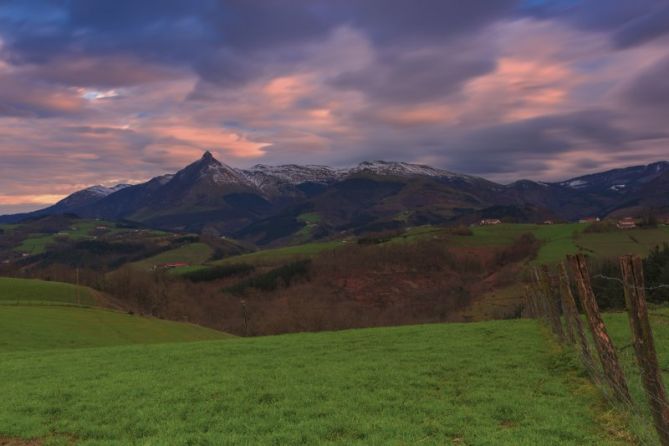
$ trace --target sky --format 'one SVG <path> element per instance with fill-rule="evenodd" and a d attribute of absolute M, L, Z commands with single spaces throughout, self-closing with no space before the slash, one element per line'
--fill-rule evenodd
<path fill-rule="evenodd" d="M 151 0 L 0 0 L 0 214 L 36 209 L 92 184 L 138 183 L 156 175 L 173 172 L 211 150 L 219 160 L 238 168 L 259 164 L 324 164 L 341 167 L 376 159 L 417 162 L 506 183 L 521 178 L 552 181 L 606 169 L 669 159 L 669 0 Z"/>

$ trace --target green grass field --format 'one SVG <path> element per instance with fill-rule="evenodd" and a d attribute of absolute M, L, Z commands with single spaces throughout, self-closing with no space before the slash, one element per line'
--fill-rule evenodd
<path fill-rule="evenodd" d="M 0 304 L 24 304 L 28 303 L 32 304 L 47 303 L 94 305 L 95 300 L 90 289 L 66 283 L 37 280 L 38 279 L 24 279 L 0 277 Z"/>
<path fill-rule="evenodd" d="M 636 229 L 604 233 L 582 234 L 576 242 L 588 252 L 599 257 L 613 257 L 624 254 L 632 254 L 645 255 L 654 247 L 665 243 L 669 243 L 669 227 L 664 226 L 656 229 Z"/>
<path fill-rule="evenodd" d="M 659 444 L 654 430 L 650 413 L 634 351 L 631 345 L 632 339 L 630 331 L 628 317 L 624 312 L 615 314 L 605 314 L 604 319 L 619 356 L 635 406 L 634 416 L 630 421 L 633 430 L 641 440 L 640 444 Z M 669 384 L 669 309 L 651 309 L 649 311 L 660 368 L 663 372 L 664 385 Z"/>
<path fill-rule="evenodd" d="M 194 325 L 141 317 L 104 309 L 57 306 L 0 306 L 0 324 L 2 331 L 0 338 L 0 352 L 4 353 L 13 351 L 59 349 L 110 346 L 132 344 L 142 344 L 206 340 L 228 338 L 226 334 Z"/>
<path fill-rule="evenodd" d="M 324 251 L 336 249 L 341 246 L 345 246 L 347 242 L 341 241 L 329 241 L 325 242 L 317 242 L 279 248 L 263 250 L 241 255 L 226 258 L 220 261 L 212 262 L 212 264 L 217 265 L 232 263 L 252 263 L 275 262 L 281 260 L 286 260 L 295 257 L 306 257 L 316 255 Z"/>
<path fill-rule="evenodd" d="M 31 236 L 23 240 L 20 245 L 15 248 L 18 252 L 27 253 L 32 255 L 39 254 L 45 252 L 47 246 L 55 241 L 55 235 L 31 235 Z"/>
<path fill-rule="evenodd" d="M 12 351 L 11 345 L 0 352 L 0 434 L 10 437 L 43 439 L 46 445 L 86 445 L 273 445 L 315 444 L 430 445 L 541 445 L 628 444 L 609 433 L 623 431 L 617 419 L 603 410 L 597 392 L 575 373 L 566 354 L 560 353 L 534 321 L 519 320 L 466 324 L 446 324 L 267 337 L 204 342 L 40 351 Z M 100 332 L 103 337 L 115 338 L 114 330 Z M 24 336 L 5 331 L 1 336 L 15 338 Z M 8 314 L 7 319 L 23 319 L 21 314 Z"/>
<path fill-rule="evenodd" d="M 582 253 L 592 255 L 596 257 L 613 257 L 630 253 L 644 255 L 648 253 L 653 247 L 669 241 L 669 227 L 662 227 L 654 229 L 617 230 L 605 233 L 588 233 L 582 232 L 588 225 L 573 223 L 567 224 L 540 225 L 520 224 L 505 224 L 485 226 L 477 226 L 472 228 L 473 236 L 452 236 L 450 240 L 455 246 L 504 246 L 511 243 L 522 234 L 530 232 L 543 242 L 536 259 L 532 262 L 536 264 L 555 263 L 562 260 L 568 254 Z M 415 228 L 410 234 L 413 237 L 427 235 L 435 233 L 434 228 Z"/>
<path fill-rule="evenodd" d="M 81 240 L 89 237 L 92 230 L 98 225 L 107 225 L 113 229 L 113 224 L 99 221 L 89 220 L 82 220 L 76 222 L 72 227 L 68 228 L 57 234 L 32 234 L 23 240 L 20 245 L 15 248 L 18 252 L 24 252 L 32 255 L 44 253 L 48 245 L 54 243 L 57 237 L 61 236 L 76 240 Z"/>
<path fill-rule="evenodd" d="M 542 225 L 537 227 L 533 232 L 536 237 L 544 242 L 540 249 L 535 262 L 539 264 L 548 263 L 556 263 L 563 260 L 566 255 L 579 253 L 579 249 L 575 242 L 575 237 L 582 232 L 584 228 L 584 224 L 556 224 L 552 225 Z"/>
<path fill-rule="evenodd" d="M 193 265 L 198 265 L 204 263 L 213 255 L 213 251 L 211 247 L 204 243 L 192 243 L 167 251 L 161 253 L 155 256 L 147 258 L 137 262 L 132 263 L 133 266 L 143 269 L 150 269 L 155 265 L 168 263 L 183 262 Z"/>

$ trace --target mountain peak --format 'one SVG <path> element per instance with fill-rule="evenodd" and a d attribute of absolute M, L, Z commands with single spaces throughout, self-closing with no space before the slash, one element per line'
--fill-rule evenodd
<path fill-rule="evenodd" d="M 212 153 L 208 150 L 206 150 L 202 156 L 200 160 L 201 165 L 202 164 L 222 164 L 217 160 L 215 159 Z"/>

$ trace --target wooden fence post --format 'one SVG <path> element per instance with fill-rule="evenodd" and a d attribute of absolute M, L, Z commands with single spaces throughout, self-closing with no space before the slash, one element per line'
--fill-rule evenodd
<path fill-rule="evenodd" d="M 535 319 L 538 318 L 538 312 L 536 308 L 534 298 L 530 291 L 529 286 L 526 285 L 524 289 L 524 293 L 527 311 L 526 310 L 527 317 Z"/>
<path fill-rule="evenodd" d="M 567 301 L 568 297 L 567 295 L 571 293 L 568 282 L 565 282 L 562 269 L 562 264 L 558 271 L 558 278 L 560 302 L 565 323 L 564 323 L 567 338 L 572 345 L 576 345 L 577 341 L 575 331 L 576 333 L 575 321 L 571 312 Z"/>
<path fill-rule="evenodd" d="M 564 262 L 561 262 L 559 266 L 559 274 L 560 290 L 565 317 L 567 324 L 571 331 L 572 343 L 579 345 L 582 358 L 587 369 L 593 370 L 594 363 L 582 323 L 570 285 L 569 277 Z"/>
<path fill-rule="evenodd" d="M 547 315 L 551 328 L 553 332 L 560 342 L 564 342 L 565 338 L 559 311 L 555 297 L 550 282 L 550 278 L 547 267 L 543 266 L 540 273 L 536 267 L 535 270 L 535 275 L 539 284 L 540 289 L 544 299 L 546 307 Z"/>
<path fill-rule="evenodd" d="M 545 302 L 542 297 L 542 293 L 540 289 L 537 281 L 536 270 L 534 270 L 533 273 L 534 280 L 530 281 L 529 289 L 534 301 L 537 312 L 537 318 L 542 320 L 544 323 L 548 324 L 548 319 L 546 315 L 545 306 Z"/>
<path fill-rule="evenodd" d="M 583 255 L 579 254 L 575 256 L 567 256 L 569 263 L 572 268 L 577 285 L 582 306 L 583 306 L 596 349 L 603 368 L 605 378 L 613 391 L 614 396 L 621 402 L 630 403 L 631 399 L 628 387 L 614 347 L 601 317 L 596 299 L 592 289 L 586 261 Z"/>
<path fill-rule="evenodd" d="M 643 266 L 641 258 L 637 256 L 624 256 L 619 258 L 619 262 L 623 278 L 625 299 L 628 312 L 630 325 L 634 340 L 634 347 L 638 364 L 641 370 L 643 384 L 646 392 L 656 428 L 662 445 L 669 446 L 669 407 L 667 403 L 666 394 L 659 366 L 651 327 L 649 321 L 644 288 Z"/>

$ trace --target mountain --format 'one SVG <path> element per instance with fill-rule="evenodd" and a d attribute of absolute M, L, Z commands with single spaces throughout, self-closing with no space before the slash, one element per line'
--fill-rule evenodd
<path fill-rule="evenodd" d="M 505 185 L 424 165 L 385 161 L 367 161 L 346 170 L 317 165 L 256 165 L 249 169 L 238 169 L 220 162 L 208 151 L 200 159 L 174 174 L 160 176 L 138 185 L 119 185 L 112 188 L 96 186 L 76 192 L 51 207 L 30 213 L 0 217 L 0 222 L 13 222 L 32 217 L 67 212 L 90 218 L 136 221 L 154 227 L 173 230 L 199 231 L 204 228 L 259 244 L 276 244 L 320 238 L 344 232 L 359 233 L 384 230 L 423 224 L 470 223 L 482 218 L 501 218 L 508 221 L 535 222 L 551 219 L 573 220 L 587 216 L 636 215 L 650 208 L 669 213 L 669 163 L 663 162 L 612 170 L 555 183 L 521 180 Z"/>
<path fill-rule="evenodd" d="M 28 219 L 49 215 L 71 213 L 75 213 L 81 208 L 98 202 L 102 199 L 112 194 L 131 186 L 128 184 L 119 184 L 112 187 L 107 187 L 100 185 L 93 186 L 76 192 L 70 195 L 53 205 L 43 209 L 31 212 L 4 216 L 0 216 L 0 223 L 13 223 Z"/>
<path fill-rule="evenodd" d="M 563 219 L 572 220 L 588 216 L 596 216 L 601 217 L 639 214 L 644 209 L 651 209 L 664 214 L 669 210 L 669 197 L 666 179 L 669 174 L 669 162 L 662 161 L 650 164 L 617 169 L 578 177 L 557 183 L 541 183 L 524 180 L 513 183 L 508 186 L 522 201 L 535 205 L 541 205 L 553 210 Z"/>
<path fill-rule="evenodd" d="M 129 184 L 119 184 L 112 187 L 107 187 L 99 185 L 93 186 L 74 193 L 50 207 L 45 209 L 46 213 L 63 213 L 70 212 L 76 209 L 96 202 L 112 194 L 130 186 Z"/>

